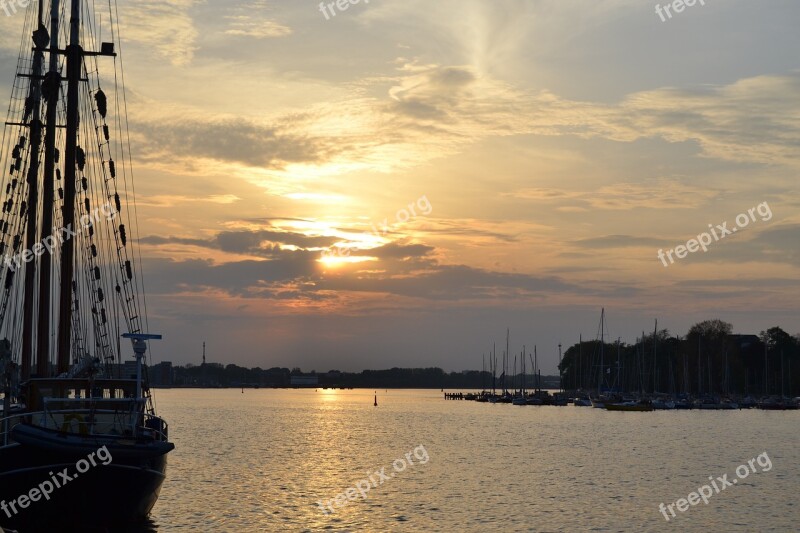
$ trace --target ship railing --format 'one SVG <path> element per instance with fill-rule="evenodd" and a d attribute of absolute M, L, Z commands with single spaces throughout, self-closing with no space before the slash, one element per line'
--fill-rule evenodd
<path fill-rule="evenodd" d="M 159 441 L 167 441 L 167 424 L 163 419 L 151 414 L 143 412 L 144 399 L 133 398 L 95 401 L 91 399 L 74 399 L 54 398 L 45 400 L 45 409 L 38 413 L 32 413 L 34 422 L 41 427 L 80 435 L 141 437 Z M 50 406 L 63 407 L 74 403 L 78 408 L 58 408 L 54 409 Z M 101 404 L 95 407 L 84 407 L 89 403 Z M 115 405 L 115 409 L 101 408 L 111 404 Z"/>
<path fill-rule="evenodd" d="M 160 417 L 146 413 L 134 413 L 108 409 L 70 409 L 68 410 L 50 410 L 17 414 L 0 419 L 0 446 L 6 446 L 13 442 L 10 435 L 14 426 L 22 422 L 31 423 L 43 428 L 81 435 L 124 437 L 139 437 L 155 441 L 168 442 L 168 424 Z"/>
<path fill-rule="evenodd" d="M 112 399 L 90 398 L 72 398 L 50 397 L 43 399 L 44 409 L 37 418 L 33 418 L 40 427 L 84 435 L 117 435 L 134 436 L 144 411 L 142 400 L 134 398 L 118 398 Z"/>
<path fill-rule="evenodd" d="M 168 423 L 163 419 L 155 415 L 147 413 L 144 417 L 144 425 L 141 429 L 145 435 L 149 436 L 155 440 L 163 442 L 168 442 Z"/>
<path fill-rule="evenodd" d="M 10 434 L 12 428 L 19 423 L 23 421 L 24 414 L 15 414 L 0 419 L 0 446 L 6 446 L 11 443 Z"/>

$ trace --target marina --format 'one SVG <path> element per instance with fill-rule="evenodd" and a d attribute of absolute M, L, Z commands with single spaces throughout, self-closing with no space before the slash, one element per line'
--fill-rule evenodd
<path fill-rule="evenodd" d="M 542 389 L 536 346 L 529 358 L 533 371 L 532 375 L 526 374 L 526 347 L 510 362 L 510 330 L 506 330 L 506 347 L 499 362 L 494 344 L 487 360 L 486 353 L 482 358 L 481 380 L 485 385 L 480 391 L 443 393 L 445 399 L 471 400 L 484 403 L 506 403 L 518 406 L 564 406 L 591 407 L 612 411 L 645 412 L 667 410 L 730 410 L 735 409 L 800 410 L 800 398 L 792 395 L 800 380 L 800 374 L 792 374 L 790 354 L 796 354 L 800 348 L 800 340 L 775 327 L 762 332 L 760 336 L 733 334 L 731 325 L 719 320 L 708 320 L 695 324 L 684 337 L 673 336 L 666 330 L 659 330 L 656 319 L 652 335 L 643 335 L 632 345 L 624 345 L 619 338 L 613 343 L 607 343 L 606 309 L 601 309 L 597 338 L 593 341 L 585 341 L 579 335 L 579 342 L 562 353 L 562 345 L 558 344 L 559 389 Z M 731 372 L 732 364 L 739 369 Z"/>
<path fill-rule="evenodd" d="M 444 400 L 462 400 L 486 403 L 509 403 L 515 405 L 531 405 L 565 407 L 569 406 L 580 407 L 592 407 L 613 411 L 641 411 L 674 410 L 713 410 L 756 409 L 772 411 L 781 410 L 800 410 L 800 397 L 791 398 L 769 397 L 760 398 L 744 397 L 740 398 L 736 397 L 720 400 L 704 398 L 700 399 L 689 397 L 668 398 L 668 397 L 645 398 L 635 397 L 605 397 L 593 402 L 577 395 L 584 391 L 562 391 L 544 391 L 540 396 L 511 396 L 509 402 L 507 397 L 496 395 L 486 391 L 464 392 L 444 392 Z"/>

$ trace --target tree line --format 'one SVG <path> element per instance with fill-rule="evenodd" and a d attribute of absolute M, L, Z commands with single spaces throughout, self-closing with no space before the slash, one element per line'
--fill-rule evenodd
<path fill-rule="evenodd" d="M 713 395 L 740 394 L 793 396 L 800 393 L 800 335 L 792 336 L 779 327 L 772 327 L 756 335 L 732 334 L 732 324 L 717 319 L 700 322 L 691 327 L 685 336 L 672 336 L 666 328 L 642 335 L 635 343 L 588 341 L 579 342 L 567 349 L 559 366 L 564 388 L 592 390 L 603 389 L 624 392 L 709 394 Z"/>
<path fill-rule="evenodd" d="M 291 376 L 317 376 L 319 387 L 388 388 L 489 389 L 493 386 L 490 373 L 473 370 L 458 372 L 446 372 L 439 367 L 421 368 L 394 368 L 383 370 L 366 370 L 359 372 L 343 372 L 335 370 L 319 373 L 314 370 L 305 373 L 299 368 L 292 369 L 275 367 L 268 369 L 243 367 L 233 364 L 207 363 L 199 366 L 190 364 L 173 368 L 173 386 L 220 387 L 258 386 L 263 387 L 291 387 Z M 558 386 L 558 376 L 542 376 L 543 383 Z M 532 382 L 532 376 L 528 376 L 528 380 Z"/>

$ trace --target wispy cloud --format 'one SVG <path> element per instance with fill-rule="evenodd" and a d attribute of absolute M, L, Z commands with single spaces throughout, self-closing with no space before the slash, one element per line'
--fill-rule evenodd
<path fill-rule="evenodd" d="M 459 152 L 466 145 L 485 138 L 515 135 L 570 136 L 587 139 L 596 138 L 625 143 L 657 137 L 668 143 L 696 142 L 699 147 L 699 156 L 730 162 L 797 167 L 796 145 L 800 137 L 800 126 L 788 118 L 800 114 L 800 75 L 764 76 L 741 80 L 728 86 L 696 90 L 662 89 L 631 94 L 616 105 L 570 101 L 545 91 L 532 93 L 480 75 L 469 67 L 453 66 L 410 67 L 406 63 L 391 82 L 374 82 L 386 88 L 386 99 L 357 97 L 348 101 L 315 104 L 307 112 L 290 114 L 260 123 L 249 120 L 194 116 L 179 123 L 150 121 L 138 125 L 141 152 L 158 157 L 165 151 L 181 158 L 227 161 L 276 170 L 273 176 L 301 172 L 297 166 L 286 168 L 287 163 L 313 167 L 328 175 L 360 168 L 385 172 L 416 166 L 432 159 Z M 698 188 L 673 179 L 661 182 L 677 187 L 673 190 L 657 190 L 662 184 L 621 184 L 618 191 L 606 185 L 590 203 L 599 208 L 626 209 L 646 202 L 648 206 L 684 204 L 688 192 L 700 193 Z M 520 196 L 540 194 L 534 189 L 517 191 Z M 707 199 L 709 191 L 699 195 Z"/>
<path fill-rule="evenodd" d="M 596 191 L 571 190 L 552 188 L 526 188 L 506 194 L 515 198 L 551 203 L 570 204 L 561 206 L 561 210 L 580 212 L 590 209 L 611 210 L 628 210 L 640 208 L 655 209 L 696 209 L 721 193 L 706 186 L 697 186 L 688 184 L 679 179 L 669 179 L 663 178 L 638 182 L 627 182 L 601 186 Z"/>
<path fill-rule="evenodd" d="M 120 4 L 120 25 L 126 41 L 152 50 L 158 58 L 176 65 L 185 65 L 191 62 L 197 49 L 198 32 L 191 14 L 192 8 L 198 4 L 198 0 L 138 0 L 134 2 L 125 2 Z"/>
<path fill-rule="evenodd" d="M 180 195 L 165 195 L 143 196 L 137 200 L 137 204 L 143 206 L 172 207 L 194 203 L 210 203 L 226 205 L 235 203 L 241 199 L 234 194 L 220 194 L 203 197 Z"/>
<path fill-rule="evenodd" d="M 286 36 L 292 33 L 291 28 L 267 16 L 272 11 L 270 2 L 266 0 L 254 0 L 232 8 L 233 14 L 225 15 L 225 19 L 228 23 L 228 28 L 223 32 L 227 35 L 249 37 L 257 39 L 267 39 Z"/>

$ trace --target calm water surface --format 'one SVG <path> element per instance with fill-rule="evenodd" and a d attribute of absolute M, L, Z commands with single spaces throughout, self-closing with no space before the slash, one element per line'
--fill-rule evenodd
<path fill-rule="evenodd" d="M 444 401 L 439 390 L 379 390 L 378 407 L 374 407 L 372 390 L 222 390 L 175 389 L 155 391 L 159 413 L 167 418 L 176 450 L 171 453 L 168 477 L 152 517 L 159 531 L 482 531 L 797 531 L 800 513 L 797 507 L 800 412 L 727 411 L 685 411 L 638 413 L 607 412 L 589 408 L 497 405 L 463 401 Z M 667 522 L 657 508 L 660 503 L 671 504 L 708 482 L 708 476 L 736 478 L 735 468 L 766 451 L 773 469 L 751 475 Z M 382 468 L 394 476 L 330 514 L 324 515 L 316 501 L 331 499 L 349 488 Z M 415 464 L 397 473 L 391 464 L 409 452 Z M 430 459 L 424 465 L 412 452 L 422 444 Z"/>

